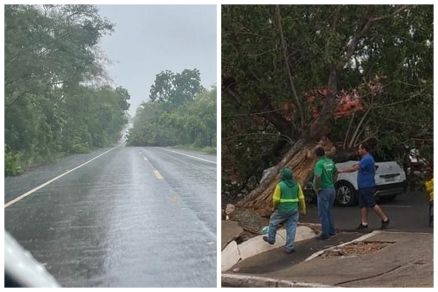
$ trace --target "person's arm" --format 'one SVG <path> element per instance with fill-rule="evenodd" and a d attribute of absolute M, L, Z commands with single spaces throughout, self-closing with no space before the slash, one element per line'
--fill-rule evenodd
<path fill-rule="evenodd" d="M 321 189 L 321 176 L 319 176 L 315 175 L 315 179 L 314 181 L 315 185 L 314 187 L 317 193 L 319 193 L 319 192 Z"/>
<path fill-rule="evenodd" d="M 277 184 L 274 192 L 273 199 L 273 209 L 276 210 L 279 204 L 281 197 L 281 189 L 279 185 L 280 184 Z"/>
<path fill-rule="evenodd" d="M 335 167 L 333 175 L 333 183 L 337 183 L 336 182 L 338 178 L 338 174 L 339 174 L 337 169 L 335 165 Z"/>
<path fill-rule="evenodd" d="M 316 192 L 318 194 L 321 188 L 321 184 L 322 166 L 319 164 L 318 163 L 315 167 L 314 174 L 314 189 Z"/>
<path fill-rule="evenodd" d="M 357 171 L 360 169 L 359 163 L 357 163 L 353 165 L 352 166 L 338 171 L 340 173 L 349 173 Z"/>
<path fill-rule="evenodd" d="M 300 213 L 304 215 L 306 214 L 306 207 L 304 194 L 302 190 L 301 186 L 298 182 L 298 186 L 299 190 L 298 193 L 299 205 Z"/>

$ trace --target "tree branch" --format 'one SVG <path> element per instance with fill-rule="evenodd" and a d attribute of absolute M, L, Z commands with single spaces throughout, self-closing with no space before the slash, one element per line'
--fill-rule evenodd
<path fill-rule="evenodd" d="M 282 51 L 285 64 L 287 73 L 288 73 L 289 81 L 298 111 L 299 113 L 301 126 L 302 125 L 304 124 L 304 119 L 302 107 L 301 103 L 297 94 L 293 80 L 292 74 L 290 68 L 287 56 L 287 49 L 285 41 L 283 32 L 282 25 L 280 10 L 279 5 L 275 5 L 276 16 L 277 22 L 280 34 L 280 38 L 282 47 Z"/>
<path fill-rule="evenodd" d="M 343 146 L 343 149 L 345 149 L 347 145 L 347 141 L 351 128 L 352 125 L 355 117 L 355 113 L 353 113 L 350 121 L 349 124 L 347 131 L 345 135 Z"/>
<path fill-rule="evenodd" d="M 350 140 L 349 147 L 350 149 L 353 145 L 354 141 L 355 141 L 358 134 L 360 130 L 363 123 L 370 112 L 372 108 L 372 106 L 371 105 L 362 117 L 358 124 L 358 125 Z"/>
<path fill-rule="evenodd" d="M 283 135 L 292 138 L 297 135 L 297 130 L 293 123 L 286 120 L 282 115 L 278 113 L 280 111 L 273 107 L 267 94 L 259 92 L 255 93 L 260 102 L 259 111 L 254 114 L 261 116 L 267 120 L 276 127 L 279 132 Z M 232 86 L 226 86 L 223 91 L 228 93 L 235 99 L 236 103 L 240 105 L 240 102 L 242 99 L 238 93 L 232 88 L 235 84 L 233 82 Z M 253 72 L 251 72 L 253 78 L 258 79 Z"/>
<path fill-rule="evenodd" d="M 379 106 L 375 106 L 372 108 L 377 109 L 389 107 L 393 107 L 392 106 L 408 102 L 422 94 L 423 93 L 418 93 L 406 99 L 396 102 L 395 102 L 388 104 L 384 104 Z"/>
<path fill-rule="evenodd" d="M 273 124 L 279 131 L 282 135 L 288 136 L 292 139 L 297 134 L 297 130 L 294 124 L 284 119 L 282 115 L 278 114 L 270 102 L 270 99 L 266 95 L 262 94 L 258 94 L 258 97 L 261 103 L 262 107 L 262 111 L 266 113 L 260 115 L 262 116 Z"/>
<path fill-rule="evenodd" d="M 348 44 L 347 47 L 347 52 L 346 56 L 345 61 L 337 65 L 341 66 L 342 68 L 345 63 L 346 62 L 348 62 L 354 53 L 356 49 L 357 45 L 362 37 L 370 28 L 374 22 L 380 21 L 384 19 L 392 17 L 396 15 L 408 7 L 408 5 L 404 5 L 392 12 L 391 14 L 375 17 L 369 17 L 368 19 L 364 19 L 364 20 L 361 26 L 360 30 L 356 31 L 351 40 Z"/>

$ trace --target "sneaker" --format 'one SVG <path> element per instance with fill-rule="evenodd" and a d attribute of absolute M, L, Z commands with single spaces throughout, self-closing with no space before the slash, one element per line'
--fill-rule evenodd
<path fill-rule="evenodd" d="M 389 224 L 390 220 L 388 217 L 386 221 L 383 221 L 382 219 L 381 224 L 381 229 L 387 229 L 387 228 Z"/>
<path fill-rule="evenodd" d="M 364 230 L 368 228 L 368 223 L 367 225 L 363 225 L 361 222 L 360 225 L 355 229 L 358 230 Z"/>
<path fill-rule="evenodd" d="M 287 254 L 291 254 L 295 252 L 295 249 L 290 250 L 286 249 L 283 251 Z"/>
<path fill-rule="evenodd" d="M 270 241 L 268 237 L 267 236 L 263 236 L 263 240 L 271 245 L 272 245 L 276 242 L 274 241 Z"/>
<path fill-rule="evenodd" d="M 320 235 L 315 238 L 315 239 L 320 240 L 325 240 L 329 239 L 329 236 L 328 236 L 324 234 L 320 234 Z"/>

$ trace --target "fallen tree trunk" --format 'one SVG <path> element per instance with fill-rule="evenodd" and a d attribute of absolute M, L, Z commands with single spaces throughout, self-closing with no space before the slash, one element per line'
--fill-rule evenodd
<path fill-rule="evenodd" d="M 312 173 L 312 169 L 315 163 L 315 159 L 313 152 L 316 146 L 320 145 L 324 147 L 327 153 L 334 152 L 332 143 L 328 140 L 326 136 L 329 132 L 332 121 L 332 115 L 336 105 L 336 101 L 337 77 L 336 68 L 333 68 L 329 74 L 328 85 L 329 92 L 325 99 L 320 115 L 309 126 L 306 130 L 304 130 L 297 141 L 278 164 L 273 167 L 271 171 L 255 190 L 236 204 L 237 207 L 246 208 L 251 208 L 262 216 L 269 216 L 272 212 L 272 196 L 276 185 L 280 178 L 279 173 L 282 168 L 287 166 L 291 168 L 296 179 L 302 186 L 306 183 Z"/>
<path fill-rule="evenodd" d="M 334 154 L 335 148 L 331 142 L 325 137 L 318 142 L 309 142 L 302 139 L 298 140 L 279 163 L 273 167 L 271 171 L 261 182 L 257 188 L 253 190 L 250 194 L 240 201 L 235 205 L 241 208 L 248 208 L 252 209 L 264 217 L 269 216 L 272 212 L 272 196 L 276 185 L 280 178 L 279 171 L 285 167 L 290 167 L 293 171 L 295 179 L 303 186 L 311 176 L 316 159 L 313 153 L 314 149 L 318 146 L 323 146 L 327 154 L 332 155 Z"/>

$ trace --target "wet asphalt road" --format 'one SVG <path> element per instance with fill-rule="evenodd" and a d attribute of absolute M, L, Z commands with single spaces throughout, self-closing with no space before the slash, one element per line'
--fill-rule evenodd
<path fill-rule="evenodd" d="M 38 190 L 21 200 L 5 208 L 5 228 L 21 245 L 32 253 L 64 287 L 216 287 L 216 157 L 174 149 L 139 147 L 117 147 L 93 161 Z M 5 179 L 5 202 L 84 162 L 89 158 L 79 157 L 65 159 L 54 165 L 35 169 L 23 176 Z"/>

